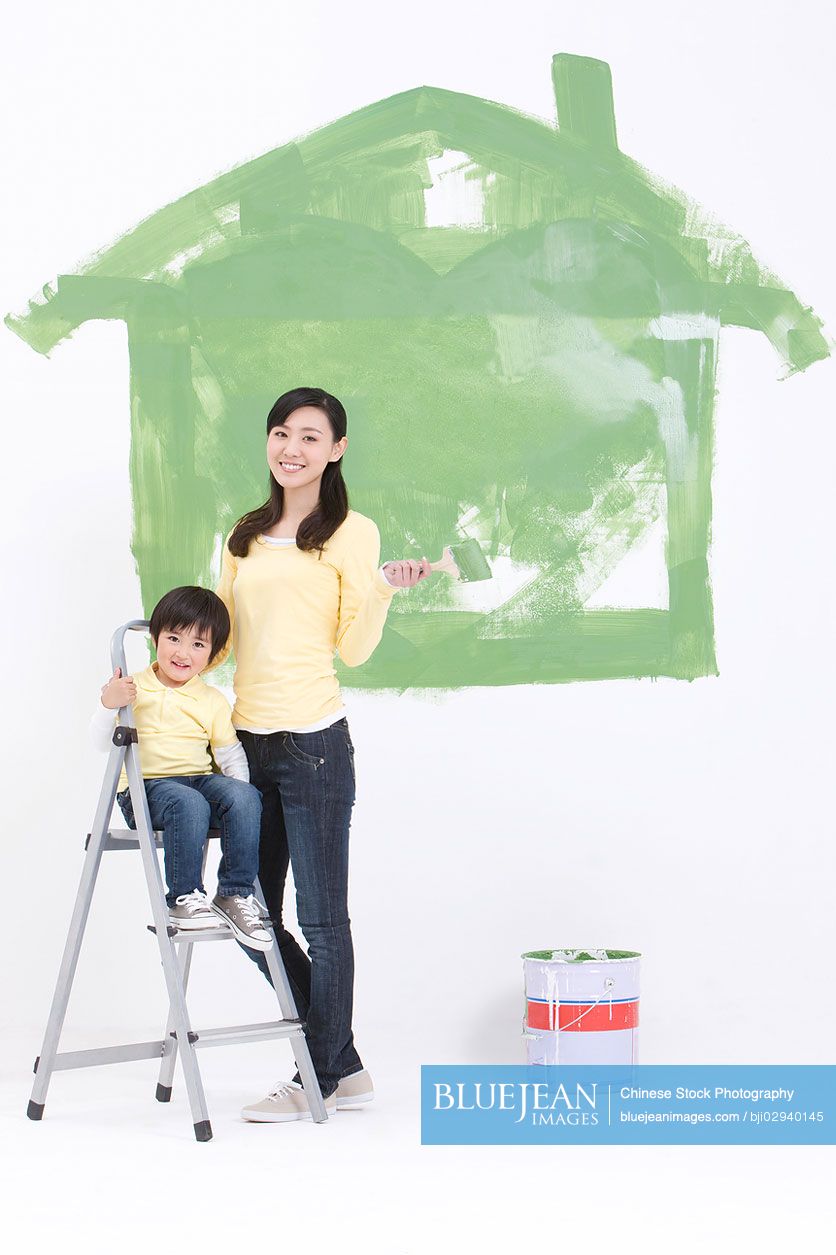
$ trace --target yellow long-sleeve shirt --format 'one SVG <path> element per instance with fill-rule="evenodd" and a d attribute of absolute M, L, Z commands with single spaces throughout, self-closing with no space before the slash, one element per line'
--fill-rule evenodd
<path fill-rule="evenodd" d="M 351 510 L 321 553 L 299 551 L 296 545 L 276 546 L 261 538 L 252 540 L 247 556 L 237 559 L 224 544 L 221 578 L 216 591 L 230 613 L 235 660 L 233 725 L 245 729 L 293 729 L 310 725 L 342 708 L 339 683 L 334 666 L 335 650 L 348 666 L 358 666 L 368 659 L 381 638 L 389 606 L 396 590 L 379 571 L 380 537 L 374 521 Z"/>

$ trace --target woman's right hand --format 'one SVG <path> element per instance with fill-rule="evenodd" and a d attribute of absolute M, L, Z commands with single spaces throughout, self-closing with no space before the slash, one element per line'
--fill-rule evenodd
<path fill-rule="evenodd" d="M 389 584 L 397 588 L 410 588 L 415 586 L 419 581 L 428 577 L 432 573 L 429 560 L 425 556 L 422 560 L 408 559 L 387 562 L 383 565 L 384 577 Z"/>
<path fill-rule="evenodd" d="M 102 705 L 108 709 L 117 709 L 131 704 L 136 698 L 136 688 L 134 680 L 129 676 L 122 678 L 121 669 L 117 667 L 109 681 L 102 687 L 101 694 Z"/>

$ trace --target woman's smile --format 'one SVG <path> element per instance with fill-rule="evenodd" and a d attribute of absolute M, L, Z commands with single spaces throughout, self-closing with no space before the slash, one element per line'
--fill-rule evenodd
<path fill-rule="evenodd" d="M 287 485 L 290 479 L 299 479 L 301 487 L 318 486 L 323 473 L 330 462 L 339 458 L 345 449 L 346 440 L 334 441 L 332 428 L 326 415 L 319 408 L 302 405 L 269 431 L 267 446 L 268 463 L 278 483 Z"/>

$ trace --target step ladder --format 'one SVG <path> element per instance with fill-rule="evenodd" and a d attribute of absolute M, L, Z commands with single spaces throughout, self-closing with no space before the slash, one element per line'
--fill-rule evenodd
<path fill-rule="evenodd" d="M 41 1051 L 34 1064 L 35 1080 L 26 1115 L 33 1120 L 41 1120 L 52 1072 L 157 1057 L 161 1062 L 155 1098 L 162 1103 L 170 1101 L 176 1060 L 180 1057 L 197 1141 L 204 1142 L 213 1138 L 197 1057 L 198 1048 L 288 1038 L 313 1120 L 321 1124 L 328 1119 L 307 1044 L 275 938 L 265 957 L 282 1016 L 275 1021 L 193 1031 L 189 1018 L 186 994 L 194 944 L 235 939 L 227 925 L 212 930 L 179 930 L 170 924 L 157 851 L 162 845 L 162 834 L 153 830 L 140 766 L 136 729 L 129 706 L 118 710 L 118 719 L 91 833 L 87 836 L 85 860 Z M 58 1046 L 103 852 L 128 849 L 141 851 L 153 922 L 148 928 L 156 937 L 169 999 L 168 1017 L 162 1039 L 79 1051 L 58 1052 Z M 125 766 L 137 829 L 114 829 L 109 826 L 121 769 Z M 148 621 L 132 621 L 118 628 L 111 639 L 111 666 L 127 674 L 123 641 L 128 631 L 148 631 Z M 256 897 L 263 898 L 258 880 L 255 885 Z"/>

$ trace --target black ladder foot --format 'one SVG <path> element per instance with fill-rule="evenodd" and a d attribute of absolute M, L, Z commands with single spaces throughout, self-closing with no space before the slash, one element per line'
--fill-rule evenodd
<path fill-rule="evenodd" d="M 164 1086 L 158 1083 L 156 1089 L 156 1100 L 161 1103 L 166 1103 L 171 1100 L 172 1092 L 172 1086 Z"/>
<path fill-rule="evenodd" d="M 32 1120 L 38 1121 L 42 1118 L 45 1106 L 43 1103 L 40 1104 L 30 1100 L 27 1109 L 27 1117 Z"/>
<path fill-rule="evenodd" d="M 205 1120 L 194 1124 L 195 1136 L 199 1142 L 206 1142 L 212 1139 L 212 1132 L 210 1120 Z"/>

